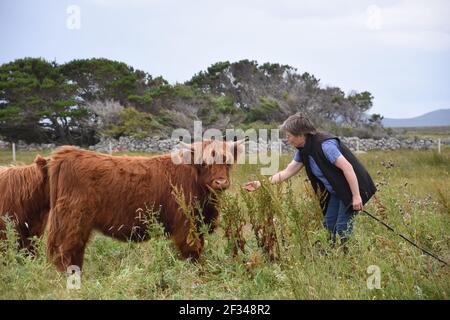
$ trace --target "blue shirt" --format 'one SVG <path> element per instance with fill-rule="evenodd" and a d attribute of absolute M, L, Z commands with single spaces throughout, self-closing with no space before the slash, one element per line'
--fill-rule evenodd
<path fill-rule="evenodd" d="M 322 149 L 327 160 L 334 164 L 341 153 L 339 149 L 339 145 L 337 139 L 330 139 L 322 142 Z M 327 190 L 331 193 L 335 193 L 331 185 L 324 175 L 315 161 L 310 155 L 309 159 L 311 171 L 324 185 Z M 294 160 L 297 162 L 302 163 L 301 154 L 302 148 L 298 148 L 294 156 Z"/>

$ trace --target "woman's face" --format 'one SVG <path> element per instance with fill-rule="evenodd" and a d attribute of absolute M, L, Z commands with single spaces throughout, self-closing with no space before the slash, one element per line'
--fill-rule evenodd
<path fill-rule="evenodd" d="M 304 135 L 297 135 L 299 136 L 294 135 L 289 132 L 286 133 L 288 141 L 293 147 L 298 148 L 304 147 L 306 140 Z"/>

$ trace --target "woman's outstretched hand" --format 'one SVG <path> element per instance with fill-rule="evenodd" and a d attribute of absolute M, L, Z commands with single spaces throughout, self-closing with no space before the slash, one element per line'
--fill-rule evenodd
<path fill-rule="evenodd" d="M 244 187 L 248 192 L 252 192 L 256 190 L 261 187 L 261 183 L 258 181 L 249 181 L 251 182 L 247 182 Z"/>

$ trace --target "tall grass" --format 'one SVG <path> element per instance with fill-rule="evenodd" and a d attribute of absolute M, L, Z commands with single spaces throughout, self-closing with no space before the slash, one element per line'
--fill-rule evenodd
<path fill-rule="evenodd" d="M 330 245 L 327 232 L 322 225 L 322 212 L 303 171 L 286 183 L 271 186 L 264 177 L 258 176 L 260 165 L 248 165 L 236 166 L 232 173 L 233 187 L 219 197 L 218 204 L 221 209 L 221 218 L 218 230 L 212 234 L 204 233 L 205 243 L 201 260 L 196 263 L 180 259 L 175 247 L 158 222 L 149 223 L 150 240 L 142 243 L 121 242 L 96 234 L 88 245 L 80 290 L 67 290 L 67 275 L 56 272 L 45 256 L 45 239 L 37 239 L 37 256 L 33 258 L 17 250 L 14 230 L 10 225 L 7 229 L 7 240 L 3 241 L 0 256 L 0 298 L 27 299 L 301 299 L 450 299 L 450 269 L 412 246 L 367 216 L 360 214 L 354 219 L 354 230 L 348 245 L 348 252 Z M 450 150 L 444 150 L 443 154 L 437 156 L 431 152 L 406 151 L 388 152 L 371 152 L 359 156 L 379 186 L 378 196 L 366 205 L 366 209 L 391 225 L 398 231 L 448 261 L 450 250 L 450 217 L 449 213 L 450 167 Z M 381 289 L 369 289 L 367 283 L 371 276 L 370 265 L 379 268 L 381 276 Z M 251 194 L 241 190 L 242 183 L 254 179 L 251 175 L 262 180 L 263 187 Z M 291 158 L 288 154 L 281 159 L 284 166 Z"/>

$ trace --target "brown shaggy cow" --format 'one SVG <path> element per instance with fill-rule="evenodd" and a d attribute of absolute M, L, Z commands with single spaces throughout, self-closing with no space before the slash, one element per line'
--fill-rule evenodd
<path fill-rule="evenodd" d="M 37 156 L 33 164 L 25 166 L 0 167 L 0 240 L 6 239 L 4 218 L 10 218 L 14 223 L 19 236 L 19 247 L 28 249 L 29 251 L 33 252 L 32 242 L 29 237 L 37 236 L 41 236 L 45 229 L 46 221 L 48 216 L 50 201 L 47 174 L 47 160 L 41 156 Z"/>
<path fill-rule="evenodd" d="M 196 198 L 202 206 L 201 210 L 205 222 L 211 225 L 210 232 L 214 229 L 218 212 L 211 200 L 212 190 L 224 190 L 230 186 L 230 168 L 243 149 L 243 140 L 234 142 L 222 142 L 209 140 L 188 145 L 190 149 L 179 151 L 174 158 L 172 154 L 149 157 L 134 157 L 122 156 L 116 157 L 66 146 L 52 153 L 49 169 L 51 210 L 48 231 L 48 255 L 58 270 L 65 271 L 70 264 L 82 268 L 85 247 L 93 230 L 97 230 L 116 239 L 125 240 L 141 241 L 148 238 L 147 226 L 140 216 L 147 206 L 159 210 L 160 220 L 180 251 L 183 257 L 197 259 L 203 247 L 203 236 L 194 241 L 190 235 L 192 231 L 190 220 L 183 212 L 173 193 L 173 187 L 183 191 L 186 201 L 192 204 Z"/>

